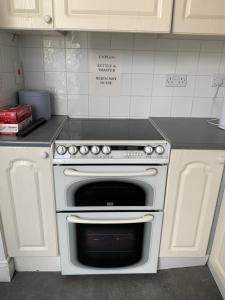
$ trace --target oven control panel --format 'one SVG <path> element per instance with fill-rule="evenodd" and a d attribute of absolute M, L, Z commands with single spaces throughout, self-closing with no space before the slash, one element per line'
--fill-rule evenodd
<path fill-rule="evenodd" d="M 168 163 L 170 154 L 170 144 L 166 141 L 157 141 L 141 144 L 120 144 L 110 143 L 106 144 L 96 143 L 83 143 L 77 142 L 71 143 L 60 141 L 56 141 L 54 145 L 53 154 L 53 159 L 54 163 L 60 163 L 58 164 L 66 163 L 70 164 L 75 163 L 108 163 L 112 162 L 127 163 L 142 163 L 141 160 L 144 163 Z"/>

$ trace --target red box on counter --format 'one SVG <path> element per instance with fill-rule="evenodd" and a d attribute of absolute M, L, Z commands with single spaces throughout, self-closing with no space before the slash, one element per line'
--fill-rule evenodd
<path fill-rule="evenodd" d="M 6 107 L 0 108 L 0 123 L 7 124 L 17 124 L 28 118 L 32 116 L 32 106 L 28 104 L 24 104 L 26 105 L 19 105 L 8 107 Z"/>
<path fill-rule="evenodd" d="M 8 107 L 6 107 L 0 108 L 0 134 L 15 134 L 19 132 L 20 130 L 24 128 L 32 122 L 32 106 L 28 104 L 24 104 L 26 105 L 19 105 Z"/>

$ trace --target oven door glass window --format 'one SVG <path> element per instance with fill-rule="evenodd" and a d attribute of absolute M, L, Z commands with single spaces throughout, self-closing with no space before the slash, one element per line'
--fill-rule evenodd
<path fill-rule="evenodd" d="M 144 224 L 126 224 L 106 225 L 78 224 L 76 225 L 77 245 L 77 258 L 79 262 L 86 266 L 106 268 L 115 268 L 133 265 L 142 259 L 143 242 Z"/>
<path fill-rule="evenodd" d="M 73 200 L 72 206 L 78 206 L 82 207 L 89 206 L 87 207 L 96 206 L 146 206 L 146 193 L 144 189 L 140 186 L 136 184 L 127 182 L 119 181 L 96 181 L 94 182 L 85 184 L 74 191 L 73 193 L 72 202 Z"/>

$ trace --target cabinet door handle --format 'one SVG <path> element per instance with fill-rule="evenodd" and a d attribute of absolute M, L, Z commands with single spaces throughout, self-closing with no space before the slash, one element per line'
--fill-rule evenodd
<path fill-rule="evenodd" d="M 49 15 L 45 15 L 44 18 L 45 23 L 50 24 L 52 21 L 52 17 Z"/>
<path fill-rule="evenodd" d="M 46 159 L 47 159 L 49 155 L 48 152 L 42 152 L 40 155 L 41 158 Z"/>
<path fill-rule="evenodd" d="M 138 218 L 126 219 L 85 219 L 75 215 L 71 215 L 67 217 L 67 221 L 70 223 L 87 224 L 126 224 L 139 223 L 143 223 L 152 222 L 154 218 L 154 216 L 149 214 L 147 214 L 143 216 Z"/>

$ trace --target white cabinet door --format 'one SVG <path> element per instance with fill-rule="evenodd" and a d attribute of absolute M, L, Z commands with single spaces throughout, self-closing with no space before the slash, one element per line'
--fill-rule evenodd
<path fill-rule="evenodd" d="M 220 290 L 225 300 L 225 193 L 224 193 L 218 221 L 216 229 L 215 236 L 213 243 L 212 251 L 210 255 L 209 262 L 209 267 Z"/>
<path fill-rule="evenodd" d="M 225 151 L 209 150 L 173 150 L 171 154 L 171 158 L 169 167 L 166 194 L 161 244 L 160 257 L 204 257 L 206 253 L 214 212 L 223 171 Z"/>
<path fill-rule="evenodd" d="M 225 34 L 225 0 L 175 0 L 174 12 L 173 23 L 173 33 L 182 33 L 205 34 Z"/>
<path fill-rule="evenodd" d="M 150 32 L 170 32 L 171 26 L 172 10 L 173 0 L 112 0 L 60 0 L 62 1 L 54 0 L 55 29 L 62 29 L 87 30 L 115 31 Z"/>
<path fill-rule="evenodd" d="M 0 0 L 0 28 L 13 29 L 49 29 L 53 28 L 52 9 L 52 0 Z"/>
<path fill-rule="evenodd" d="M 27 147 L 0 147 L 0 155 L 1 159 L 0 170 L 0 174 L 1 178 L 0 183 L 0 197 L 1 213 L 5 236 L 8 254 L 12 257 L 19 256 L 54 256 L 58 253 L 54 193 L 53 176 L 49 148 Z M 49 157 L 42 158 L 43 153 Z"/>

